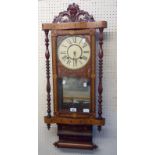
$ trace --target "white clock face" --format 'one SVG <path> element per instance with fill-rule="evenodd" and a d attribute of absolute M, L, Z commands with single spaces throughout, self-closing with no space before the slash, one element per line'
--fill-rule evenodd
<path fill-rule="evenodd" d="M 75 69 L 73 70 L 79 69 L 85 66 L 88 62 L 90 58 L 90 46 L 86 39 L 86 38 L 78 36 L 72 36 L 64 39 L 60 44 L 58 48 L 58 57 L 60 61 L 66 68 L 71 69 Z"/>

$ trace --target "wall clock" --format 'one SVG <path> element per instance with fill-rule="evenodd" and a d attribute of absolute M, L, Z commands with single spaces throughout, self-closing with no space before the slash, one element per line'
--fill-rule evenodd
<path fill-rule="evenodd" d="M 95 21 L 93 17 L 87 12 L 83 10 L 80 10 L 77 4 L 74 3 L 68 6 L 67 11 L 60 12 L 58 16 L 55 17 L 52 23 L 46 23 L 42 24 L 42 28 L 45 33 L 45 40 L 46 50 L 45 54 L 46 60 L 47 86 L 47 116 L 44 117 L 44 120 L 49 130 L 51 124 L 56 123 L 58 128 L 57 133 L 59 140 L 53 144 L 60 148 L 62 148 L 94 149 L 98 147 L 93 143 L 93 127 L 94 125 L 98 126 L 98 130 L 101 131 L 101 126 L 105 124 L 105 118 L 102 118 L 102 77 L 103 41 L 103 31 L 107 26 L 107 21 Z M 51 42 L 52 50 L 53 51 L 49 52 L 49 40 L 48 36 L 50 31 L 51 33 Z M 53 100 L 51 105 L 51 81 L 53 84 Z M 50 59 L 52 60 L 52 78 L 50 80 Z M 96 42 L 97 42 L 96 37 L 97 33 L 99 36 L 98 47 L 97 49 Z M 53 114 L 51 114 L 51 106 L 53 106 Z M 99 67 L 96 71 L 96 64 Z M 52 53 L 52 59 L 49 54 Z"/>

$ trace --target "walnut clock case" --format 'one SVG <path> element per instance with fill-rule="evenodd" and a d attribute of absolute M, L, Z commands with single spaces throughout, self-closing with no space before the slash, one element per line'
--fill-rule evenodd
<path fill-rule="evenodd" d="M 96 22 L 93 17 L 87 12 L 83 10 L 80 10 L 77 4 L 74 3 L 68 6 L 67 11 L 60 12 L 58 16 L 55 17 L 52 23 L 46 23 L 42 24 L 42 28 L 45 33 L 45 40 L 46 50 L 45 54 L 46 60 L 47 86 L 47 116 L 44 117 L 44 120 L 49 130 L 52 123 L 56 123 L 58 127 L 57 136 L 58 134 L 59 140 L 54 143 L 55 146 L 61 148 L 93 149 L 98 147 L 92 142 L 93 132 L 93 125 L 97 125 L 100 132 L 101 126 L 105 124 L 105 120 L 102 116 L 102 84 L 103 46 L 103 31 L 107 26 L 107 21 L 100 21 Z M 52 59 L 53 100 L 53 107 L 54 111 L 52 116 L 51 113 L 51 99 L 50 95 L 51 91 L 50 80 L 50 59 L 51 61 L 50 53 L 48 48 L 49 44 L 49 40 L 48 36 L 50 30 L 51 33 Z M 96 34 L 99 30 L 99 49 L 96 48 Z M 98 63 L 98 75 L 97 77 L 96 70 L 96 63 Z M 96 97 L 98 97 L 98 101 L 96 104 Z M 98 83 L 96 82 L 98 77 Z M 98 89 L 96 90 L 96 84 Z"/>

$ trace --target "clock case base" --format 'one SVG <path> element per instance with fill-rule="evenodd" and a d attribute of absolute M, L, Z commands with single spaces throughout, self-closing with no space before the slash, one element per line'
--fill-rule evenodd
<path fill-rule="evenodd" d="M 53 144 L 59 148 L 68 148 L 81 149 L 85 149 L 92 150 L 97 148 L 97 147 L 92 141 L 92 135 L 93 129 L 92 125 L 70 125 L 58 124 L 58 132 L 59 140 Z"/>

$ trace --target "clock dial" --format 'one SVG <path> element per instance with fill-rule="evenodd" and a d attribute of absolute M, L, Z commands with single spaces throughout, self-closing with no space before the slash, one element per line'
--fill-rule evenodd
<path fill-rule="evenodd" d="M 58 48 L 58 57 L 63 66 L 64 66 L 69 69 L 75 69 L 73 70 L 79 69 L 85 66 L 88 62 L 90 58 L 90 46 L 86 39 L 86 38 L 78 36 L 71 36 L 73 37 L 68 37 L 63 40 L 60 44 Z"/>

